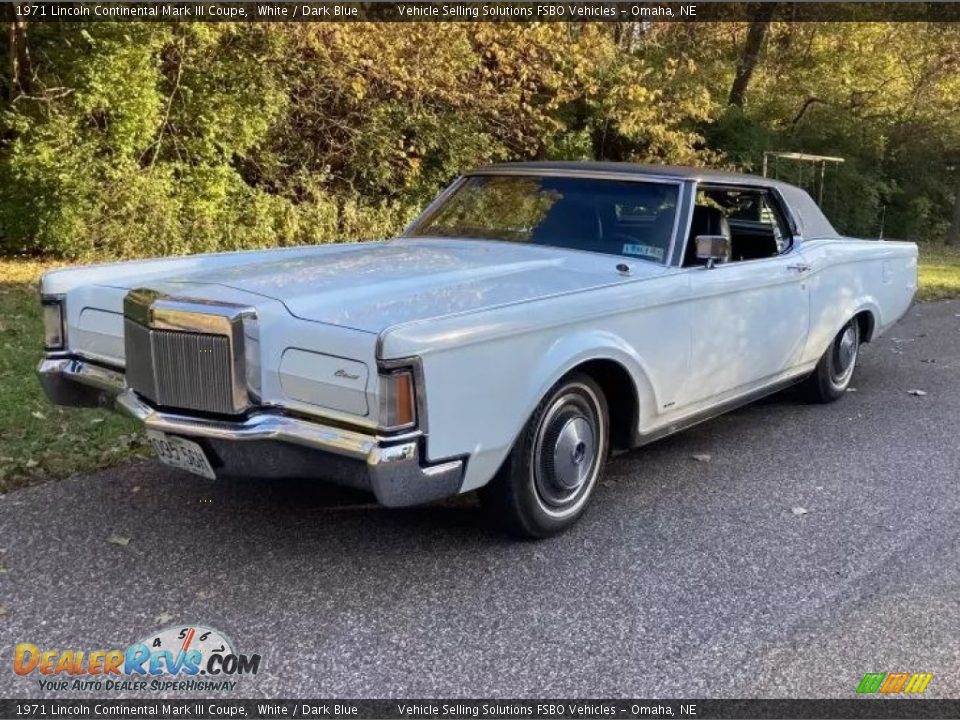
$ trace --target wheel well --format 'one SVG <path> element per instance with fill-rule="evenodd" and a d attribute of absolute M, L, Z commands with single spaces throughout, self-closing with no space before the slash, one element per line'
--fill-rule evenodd
<path fill-rule="evenodd" d="M 867 309 L 856 314 L 855 318 L 858 323 L 858 327 L 860 336 L 860 342 L 867 343 L 872 339 L 875 326 L 875 319 L 873 313 Z"/>
<path fill-rule="evenodd" d="M 638 401 L 636 388 L 628 371 L 617 361 L 605 359 L 598 359 L 585 362 L 575 368 L 570 372 L 583 372 L 592 378 L 600 387 L 604 394 L 608 407 L 611 432 L 611 446 L 617 450 L 624 450 L 632 448 L 638 414 Z"/>

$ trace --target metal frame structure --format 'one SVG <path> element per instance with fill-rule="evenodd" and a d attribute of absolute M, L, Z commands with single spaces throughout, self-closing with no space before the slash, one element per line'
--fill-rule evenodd
<path fill-rule="evenodd" d="M 845 162 L 845 158 L 833 156 L 825 156 L 794 152 L 765 151 L 763 155 L 762 174 L 764 178 L 768 177 L 768 161 L 769 157 L 800 161 L 801 162 L 811 162 L 820 163 L 820 177 L 817 203 L 822 207 L 823 199 L 823 193 L 825 178 L 825 167 L 828 162 L 838 165 Z"/>

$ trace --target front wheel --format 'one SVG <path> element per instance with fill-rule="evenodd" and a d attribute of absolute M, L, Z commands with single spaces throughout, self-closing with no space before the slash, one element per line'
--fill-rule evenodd
<path fill-rule="evenodd" d="M 806 396 L 813 401 L 824 403 L 831 402 L 843 395 L 849 386 L 853 375 L 858 357 L 860 343 L 859 324 L 854 317 L 843 327 L 831 343 L 820 360 L 814 372 L 804 383 L 803 389 Z"/>
<path fill-rule="evenodd" d="M 566 377 L 553 387 L 533 413 L 504 464 L 494 479 L 480 490 L 481 501 L 494 518 L 518 537 L 541 538 L 559 533 L 573 525 L 583 512 L 603 472 L 609 449 L 609 416 L 606 400 L 601 389 L 588 375 L 577 373 Z"/>

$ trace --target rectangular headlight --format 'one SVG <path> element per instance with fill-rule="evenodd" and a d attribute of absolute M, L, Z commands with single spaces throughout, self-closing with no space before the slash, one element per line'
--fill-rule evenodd
<path fill-rule="evenodd" d="M 397 430 L 413 426 L 416 422 L 415 395 L 413 374 L 412 370 L 404 369 L 378 375 L 380 380 L 379 426 L 385 430 Z"/>
<path fill-rule="evenodd" d="M 49 297 L 42 300 L 43 323 L 46 349 L 51 350 L 62 350 L 66 347 L 65 317 L 63 299 Z"/>

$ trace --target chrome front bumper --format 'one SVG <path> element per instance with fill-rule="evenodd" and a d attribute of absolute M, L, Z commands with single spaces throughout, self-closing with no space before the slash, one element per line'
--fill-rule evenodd
<path fill-rule="evenodd" d="M 39 379 L 50 400 L 56 404 L 83 407 L 106 407 L 116 409 L 141 421 L 147 429 L 204 441 L 216 457 L 215 469 L 231 474 L 258 475 L 256 458 L 269 458 L 270 453 L 258 452 L 238 454 L 231 450 L 221 451 L 238 443 L 260 443 L 267 448 L 278 444 L 307 449 L 308 453 L 290 453 L 297 458 L 298 475 L 325 478 L 351 486 L 371 490 L 382 505 L 405 506 L 426 502 L 458 493 L 462 482 L 465 461 L 456 459 L 430 465 L 422 463 L 420 449 L 424 439 L 419 431 L 397 436 L 381 436 L 330 426 L 314 421 L 272 412 L 255 412 L 235 421 L 214 419 L 163 412 L 146 403 L 127 386 L 122 372 L 73 357 L 43 359 L 38 368 Z"/>

